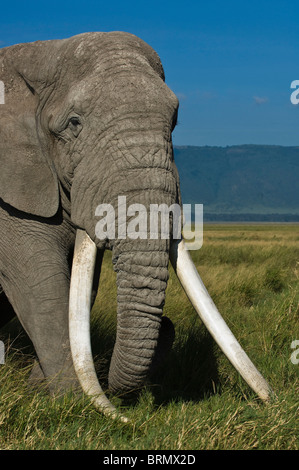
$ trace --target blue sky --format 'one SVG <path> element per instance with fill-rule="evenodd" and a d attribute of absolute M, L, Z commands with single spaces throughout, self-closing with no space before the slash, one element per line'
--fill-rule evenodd
<path fill-rule="evenodd" d="M 167 1 L 132 1 L 52 0 L 48 1 L 5 1 L 0 8 L 0 48 L 18 43 L 49 39 L 64 38 L 87 31 L 107 31 L 118 30 L 131 32 L 149 43 L 160 55 L 166 74 L 166 82 L 180 99 L 179 124 L 174 132 L 173 139 L 175 145 L 214 145 L 221 146 L 243 144 L 299 145 L 299 107 L 290 103 L 290 85 L 293 80 L 299 80 L 299 4 L 295 1 L 260 0 L 242 1 Z"/>

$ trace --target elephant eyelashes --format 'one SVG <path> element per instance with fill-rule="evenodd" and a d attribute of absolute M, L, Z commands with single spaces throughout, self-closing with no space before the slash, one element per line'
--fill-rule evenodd
<path fill-rule="evenodd" d="M 71 131 L 76 138 L 82 130 L 82 125 L 79 118 L 77 117 L 73 117 L 69 119 L 68 123 L 68 127 Z"/>

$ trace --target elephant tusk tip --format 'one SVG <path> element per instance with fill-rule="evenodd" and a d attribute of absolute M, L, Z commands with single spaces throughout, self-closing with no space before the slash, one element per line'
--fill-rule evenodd
<path fill-rule="evenodd" d="M 102 408 L 100 408 L 99 411 L 108 417 L 112 418 L 114 420 L 119 421 L 125 424 L 130 424 L 131 422 L 131 420 L 127 417 L 123 415 L 115 409 L 113 410 Z"/>
<path fill-rule="evenodd" d="M 274 403 L 278 400 L 278 396 L 274 390 L 269 386 L 269 389 L 268 394 L 263 400 L 265 404 L 270 404 Z"/>

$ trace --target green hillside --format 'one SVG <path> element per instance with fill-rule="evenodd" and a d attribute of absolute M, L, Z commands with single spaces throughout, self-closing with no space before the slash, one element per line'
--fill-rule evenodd
<path fill-rule="evenodd" d="M 241 145 L 239 146 L 215 147 L 203 147 L 187 146 L 174 148 L 175 160 L 180 176 L 183 203 L 204 204 L 204 220 L 259 221 L 299 221 L 299 147 L 289 147 L 262 145 Z"/>

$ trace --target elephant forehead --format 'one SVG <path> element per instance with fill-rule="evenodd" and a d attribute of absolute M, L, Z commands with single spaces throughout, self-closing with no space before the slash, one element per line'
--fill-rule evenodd
<path fill-rule="evenodd" d="M 164 82 L 164 71 L 158 55 L 150 46 L 140 39 L 129 33 L 114 32 L 110 33 L 86 33 L 61 41 L 56 55 L 56 77 L 59 82 L 59 93 L 52 93 L 51 100 L 55 101 L 58 94 L 60 103 L 62 92 L 65 98 L 65 105 L 68 102 L 90 106 L 90 99 L 97 106 L 99 96 L 101 101 L 101 109 L 107 95 L 110 101 L 114 96 L 118 105 L 122 103 L 118 100 L 129 102 L 139 97 L 142 102 L 146 100 L 150 103 L 163 100 L 176 101 L 175 97 Z M 114 104 L 109 101 L 109 108 Z M 177 101 L 173 106 L 177 107 Z"/>
<path fill-rule="evenodd" d="M 129 47 L 137 49 L 143 48 L 147 48 L 155 54 L 155 51 L 147 44 L 139 38 L 133 34 L 119 31 L 114 31 L 110 32 L 93 32 L 83 33 L 72 37 L 65 40 L 74 44 L 75 48 L 75 52 L 76 56 L 85 55 L 87 50 L 90 53 L 99 50 L 109 50 L 109 48 L 118 49 L 128 48 Z"/>
<path fill-rule="evenodd" d="M 178 106 L 178 100 L 174 94 L 161 79 L 154 74 L 153 76 L 142 72 L 132 73 L 122 73 L 115 76 L 104 76 L 95 72 L 69 87 L 62 102 L 60 95 L 52 97 L 58 107 L 63 103 L 64 108 L 70 106 L 78 112 L 82 112 L 104 120 L 107 125 L 109 121 L 120 120 L 125 117 L 127 124 L 130 113 L 134 122 L 136 112 L 144 117 L 156 112 L 155 121 L 157 124 L 158 114 L 169 120 Z M 122 127 L 122 121 L 118 124 Z"/>
<path fill-rule="evenodd" d="M 141 50 L 134 47 L 129 47 L 125 44 L 116 44 L 114 43 L 100 47 L 94 47 L 97 45 L 93 45 L 92 49 L 94 49 L 93 53 L 89 52 L 86 42 L 81 42 L 74 51 L 74 56 L 78 59 L 82 58 L 84 63 L 89 67 L 91 63 L 96 72 L 103 72 L 107 73 L 111 69 L 115 74 L 115 68 L 125 69 L 131 66 L 136 66 L 147 67 L 150 65 L 148 60 Z M 86 63 L 88 59 L 89 64 Z"/>
<path fill-rule="evenodd" d="M 164 71 L 159 56 L 149 45 L 133 34 L 121 32 L 112 32 L 106 33 L 97 32 L 93 33 L 86 33 L 78 35 L 63 41 L 61 45 L 62 49 L 63 62 L 69 61 L 72 66 L 78 66 L 86 69 L 90 71 L 91 67 L 99 71 L 103 70 L 107 71 L 111 66 L 111 62 L 125 67 L 130 63 L 151 66 L 160 77 L 164 80 Z"/>

